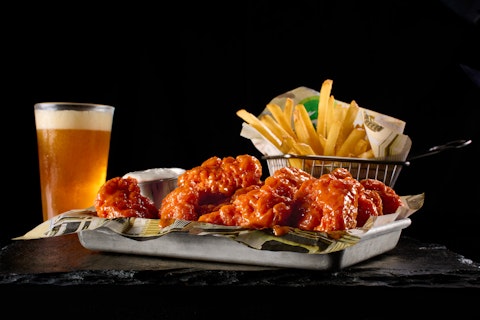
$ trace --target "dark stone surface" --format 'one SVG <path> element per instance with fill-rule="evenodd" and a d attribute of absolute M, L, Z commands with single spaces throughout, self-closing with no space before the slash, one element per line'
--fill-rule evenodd
<path fill-rule="evenodd" d="M 432 287 L 447 288 L 480 288 L 480 264 L 449 250 L 443 245 L 423 243 L 408 237 L 402 237 L 398 244 L 393 250 L 363 262 L 341 270 L 315 271 L 197 261 L 91 251 L 82 247 L 76 234 L 51 238 L 17 241 L 3 247 L 0 257 L 0 284 L 19 285 L 86 286 L 90 285 L 141 286 L 145 285 L 166 286 L 201 286 L 272 287 L 276 286 L 289 287 L 348 287 L 352 286 L 410 288 Z"/>
<path fill-rule="evenodd" d="M 49 313 L 71 313 L 76 303 L 82 302 L 84 311 L 103 317 L 150 319 L 175 319 L 189 317 L 225 318 L 225 311 L 231 317 L 248 317 L 283 318 L 286 309 L 300 317 L 317 315 L 334 316 L 348 312 L 360 319 L 380 319 L 393 312 L 395 316 L 411 316 L 413 312 L 417 315 L 436 316 L 450 310 L 467 319 L 475 315 L 475 303 L 480 296 L 480 264 L 450 250 L 440 244 L 424 243 L 410 237 L 402 236 L 397 246 L 392 250 L 363 262 L 341 270 L 316 271 L 310 270 L 275 268 L 185 260 L 90 251 L 81 246 L 76 234 L 51 238 L 11 242 L 2 248 L 0 255 L 0 290 L 3 294 L 2 304 L 8 309 L 12 308 L 18 316 L 30 314 L 29 308 L 18 308 L 14 302 L 22 300 L 41 307 L 46 300 L 56 301 L 49 306 Z"/>

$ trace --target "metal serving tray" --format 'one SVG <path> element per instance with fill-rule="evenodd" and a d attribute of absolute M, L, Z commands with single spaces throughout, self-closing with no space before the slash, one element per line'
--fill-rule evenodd
<path fill-rule="evenodd" d="M 91 250 L 153 256 L 243 264 L 274 267 L 281 267 L 320 270 L 327 270 L 342 269 L 393 249 L 398 243 L 402 230 L 411 224 L 410 218 L 404 218 L 371 229 L 363 235 L 359 242 L 343 250 L 325 254 L 313 254 L 288 251 L 280 251 L 258 250 L 228 238 L 209 235 L 197 235 L 185 233 L 169 233 L 158 238 L 146 240 L 137 240 L 120 235 L 107 228 L 100 228 L 93 230 L 82 231 L 78 233 L 79 240 L 84 247 Z"/>

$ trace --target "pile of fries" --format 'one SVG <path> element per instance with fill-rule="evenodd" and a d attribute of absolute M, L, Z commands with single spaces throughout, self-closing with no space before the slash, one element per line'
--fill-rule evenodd
<path fill-rule="evenodd" d="M 287 98 L 283 108 L 277 104 L 271 103 L 266 106 L 269 112 L 258 117 L 248 112 L 244 109 L 238 110 L 236 114 L 266 138 L 278 149 L 284 154 L 303 155 L 313 155 L 358 158 L 373 158 L 374 155 L 363 124 L 354 123 L 360 108 L 354 100 L 349 104 L 343 104 L 336 101 L 331 93 L 333 82 L 330 78 L 323 82 L 319 93 L 318 112 L 317 118 L 313 120 L 303 104 L 295 104 L 291 98 Z"/>

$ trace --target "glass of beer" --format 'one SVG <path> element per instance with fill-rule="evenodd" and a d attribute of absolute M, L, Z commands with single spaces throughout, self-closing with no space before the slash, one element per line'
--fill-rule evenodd
<path fill-rule="evenodd" d="M 44 222 L 57 215 L 73 209 L 83 209 L 93 206 L 97 193 L 106 180 L 114 107 L 106 105 L 86 103 L 66 102 L 42 102 L 34 105 L 36 131 L 37 137 L 42 209 Z"/>

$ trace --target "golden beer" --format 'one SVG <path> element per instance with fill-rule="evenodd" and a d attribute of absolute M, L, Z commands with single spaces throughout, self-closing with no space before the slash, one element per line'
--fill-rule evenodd
<path fill-rule="evenodd" d="M 38 149 L 43 219 L 47 220 L 58 214 L 74 209 L 82 209 L 92 206 L 99 189 L 106 180 L 113 114 L 114 107 L 98 105 L 88 105 L 77 103 L 63 103 L 58 107 L 59 103 L 41 103 L 35 105 L 35 115 Z"/>

